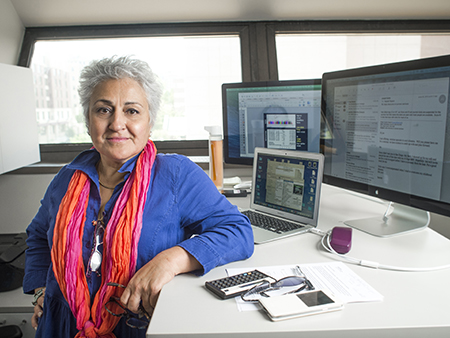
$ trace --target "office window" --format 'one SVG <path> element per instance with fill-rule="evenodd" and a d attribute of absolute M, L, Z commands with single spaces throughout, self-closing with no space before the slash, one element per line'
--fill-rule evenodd
<path fill-rule="evenodd" d="M 360 67 L 441 55 L 450 54 L 450 34 L 429 35 L 424 34 L 314 34 L 275 34 L 279 80 L 320 78 L 324 72 Z"/>
<path fill-rule="evenodd" d="M 221 84 L 227 82 L 242 82 L 240 39 L 238 35 L 186 36 L 86 39 L 64 40 L 44 40 L 36 42 L 30 66 L 35 76 L 37 115 L 39 130 L 40 143 L 81 143 L 90 141 L 85 128 L 77 91 L 80 70 L 92 60 L 115 55 L 130 55 L 148 62 L 150 66 L 159 77 L 164 87 L 163 102 L 152 135 L 152 140 L 196 140 L 207 139 L 208 135 L 204 129 L 206 125 L 222 125 Z"/>
<path fill-rule="evenodd" d="M 399 41 L 406 37 L 416 40 L 421 37 L 421 52 L 404 58 L 415 58 L 417 54 L 423 57 L 450 53 L 449 46 L 450 29 L 449 20 L 403 20 L 359 21 L 346 20 L 342 21 L 297 21 L 172 23 L 55 27 L 36 27 L 26 28 L 18 65 L 33 68 L 40 77 L 36 79 L 38 114 L 40 121 L 41 158 L 44 163 L 66 163 L 82 150 L 89 147 L 88 143 L 76 145 L 67 143 L 89 142 L 80 113 L 74 106 L 78 104 L 77 86 L 79 70 L 91 59 L 105 56 L 131 54 L 147 60 L 166 86 L 166 102 L 163 106 L 154 130 L 153 137 L 161 151 L 204 156 L 208 151 L 205 132 L 202 126 L 209 124 L 222 124 L 221 117 L 222 112 L 220 86 L 224 82 L 259 81 L 283 79 L 318 78 L 326 71 L 366 65 L 362 63 L 347 62 L 347 59 L 361 59 L 361 52 L 372 57 L 375 50 L 389 55 L 398 47 L 395 39 L 387 46 L 372 42 L 372 47 L 345 49 L 341 45 L 355 44 L 358 37 L 398 37 Z M 375 61 L 366 61 L 373 64 L 400 60 L 396 58 L 382 58 Z M 72 89 L 63 94 L 53 91 L 56 86 Z M 59 66 L 51 72 L 47 64 L 50 60 Z M 199 43 L 203 41 L 208 41 L 207 53 Z M 202 89 L 194 85 L 198 82 L 207 83 Z M 44 52 L 44 45 L 58 46 L 51 49 Z M 55 108 L 61 112 L 57 120 L 54 113 Z M 55 127 L 62 123 L 59 119 L 64 120 L 64 129 Z M 205 76 L 210 81 L 217 78 L 217 83 L 204 81 Z M 207 105 L 207 101 L 214 101 L 214 105 Z M 400 52 L 410 49 L 403 46 Z M 324 39 L 335 39 L 330 43 Z M 68 66 L 67 60 L 74 61 Z"/>

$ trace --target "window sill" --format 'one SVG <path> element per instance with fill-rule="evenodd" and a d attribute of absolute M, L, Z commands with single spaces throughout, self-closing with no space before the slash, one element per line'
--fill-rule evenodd
<path fill-rule="evenodd" d="M 29 175 L 50 174 L 54 174 L 58 173 L 61 168 L 68 163 L 54 163 L 38 162 L 3 174 L 6 175 Z M 251 166 L 233 164 L 229 164 L 225 163 L 224 168 L 226 177 L 236 176 L 251 177 Z M 205 171 L 209 170 L 209 156 L 188 156 L 191 160 L 200 166 Z"/>

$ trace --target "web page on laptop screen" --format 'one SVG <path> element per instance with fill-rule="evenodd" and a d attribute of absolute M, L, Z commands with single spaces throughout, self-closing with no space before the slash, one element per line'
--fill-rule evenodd
<path fill-rule="evenodd" d="M 271 156 L 259 154 L 257 163 L 256 182 L 254 186 L 255 191 L 254 198 L 254 203 L 266 207 L 310 218 L 313 218 L 317 187 L 318 161 L 309 159 L 300 159 L 287 157 Z"/>

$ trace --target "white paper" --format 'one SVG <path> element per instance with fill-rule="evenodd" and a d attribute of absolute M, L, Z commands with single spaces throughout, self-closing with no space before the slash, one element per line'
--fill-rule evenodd
<path fill-rule="evenodd" d="M 242 268 L 226 269 L 228 276 L 234 275 L 249 271 L 256 269 L 278 280 L 287 276 L 298 275 L 297 265 L 303 273 L 312 283 L 315 289 L 327 290 L 344 303 L 383 301 L 383 296 L 379 293 L 342 262 L 328 262 L 326 263 L 304 264 L 293 265 L 273 266 L 250 268 Z M 248 311 L 261 309 L 258 304 L 243 301 L 240 297 L 235 297 L 239 311 Z"/>

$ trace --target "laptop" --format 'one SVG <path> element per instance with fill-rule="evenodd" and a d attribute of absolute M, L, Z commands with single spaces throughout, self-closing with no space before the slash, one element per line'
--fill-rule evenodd
<path fill-rule="evenodd" d="M 251 196 L 250 209 L 241 211 L 251 219 L 255 243 L 259 244 L 307 232 L 312 228 L 317 226 L 322 179 L 324 158 L 323 154 L 302 151 L 259 148 L 255 148 L 253 167 L 253 185 Z M 282 230 L 271 223 L 280 221 L 291 223 L 286 226 L 282 224 Z M 265 221 L 253 220 L 254 216 L 265 218 Z"/>

